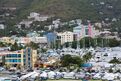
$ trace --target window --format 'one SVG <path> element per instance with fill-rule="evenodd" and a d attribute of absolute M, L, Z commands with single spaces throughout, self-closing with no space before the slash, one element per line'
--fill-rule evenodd
<path fill-rule="evenodd" d="M 88 35 L 88 29 L 85 29 L 85 35 Z"/>
<path fill-rule="evenodd" d="M 18 59 L 17 62 L 21 62 L 21 59 Z"/>
<path fill-rule="evenodd" d="M 10 57 L 15 58 L 17 58 L 17 54 L 11 54 Z"/>
<path fill-rule="evenodd" d="M 17 59 L 13 59 L 12 62 L 15 62 L 13 63 L 17 62 Z"/>
<path fill-rule="evenodd" d="M 30 57 L 28 59 L 30 62 Z"/>
<path fill-rule="evenodd" d="M 21 57 L 21 54 L 18 54 L 18 57 Z"/>
<path fill-rule="evenodd" d="M 26 59 L 24 59 L 24 64 L 26 61 Z"/>

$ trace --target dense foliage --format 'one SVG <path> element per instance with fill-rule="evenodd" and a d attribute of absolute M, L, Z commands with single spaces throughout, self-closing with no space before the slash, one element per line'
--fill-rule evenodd
<path fill-rule="evenodd" d="M 10 12 L 12 13 L 11 16 L 15 18 L 13 19 L 9 18 L 5 19 L 7 26 L 6 30 L 0 30 L 0 36 L 7 35 L 5 36 L 13 35 L 13 34 L 8 32 L 11 30 L 14 30 L 13 33 L 18 34 L 19 31 L 19 35 L 25 36 L 25 32 L 27 31 L 21 31 L 19 30 L 18 29 L 16 33 L 14 29 L 16 27 L 12 26 L 19 21 L 26 18 L 29 13 L 32 12 L 37 12 L 43 15 L 53 15 L 57 18 L 61 18 L 64 21 L 66 21 L 78 18 L 78 19 L 87 20 L 92 20 L 92 22 L 100 22 L 105 21 L 107 23 L 111 23 L 111 27 L 110 25 L 112 31 L 118 31 L 119 35 L 121 30 L 121 26 L 120 22 L 121 22 L 121 5 L 121 0 L 1 0 L 0 3 L 0 8 L 3 7 L 15 7 L 18 9 L 14 12 Z M 43 25 L 45 23 L 43 22 L 42 21 L 40 27 L 31 26 L 33 27 L 31 29 L 39 30 L 43 29 L 46 30 Z M 71 30 L 71 29 L 65 27 L 58 29 L 59 32 L 61 29 L 64 30 L 68 29 Z M 1 11 L 2 9 L 0 10 L 0 14 L 4 13 L 5 11 Z M 113 18 L 116 22 L 112 22 Z M 8 13 L 9 11 L 8 9 L 6 12 Z"/>

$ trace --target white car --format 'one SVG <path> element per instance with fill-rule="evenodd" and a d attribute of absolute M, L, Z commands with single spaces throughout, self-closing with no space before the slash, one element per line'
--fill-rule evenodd
<path fill-rule="evenodd" d="M 93 78 L 94 79 L 98 80 L 101 79 L 101 75 L 102 74 L 98 73 L 94 75 Z"/>
<path fill-rule="evenodd" d="M 85 77 L 85 74 L 83 73 L 76 73 L 75 75 L 75 79 L 81 79 Z"/>
<path fill-rule="evenodd" d="M 56 79 L 56 73 L 52 71 L 51 71 L 49 72 L 48 73 L 48 78 L 51 79 Z"/>
<path fill-rule="evenodd" d="M 58 79 L 63 78 L 63 74 L 60 72 L 56 72 L 56 79 Z"/>
<path fill-rule="evenodd" d="M 67 79 L 75 79 L 75 73 L 73 72 L 68 73 L 64 74 L 64 77 L 62 78 Z"/>
<path fill-rule="evenodd" d="M 6 68 L 0 67 L 0 71 L 4 71 L 5 69 Z"/>
<path fill-rule="evenodd" d="M 115 78 L 114 74 L 112 73 L 105 73 L 105 75 L 101 78 L 104 80 L 114 80 Z"/>
<path fill-rule="evenodd" d="M 40 74 L 40 78 L 45 80 L 46 79 L 48 78 L 48 74 L 44 71 Z"/>

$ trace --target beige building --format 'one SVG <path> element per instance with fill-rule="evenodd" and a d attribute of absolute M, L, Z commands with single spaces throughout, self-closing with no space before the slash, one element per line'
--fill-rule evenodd
<path fill-rule="evenodd" d="M 16 42 L 10 37 L 2 37 L 1 39 L 0 37 L 0 42 L 8 43 L 13 44 Z"/>
<path fill-rule="evenodd" d="M 15 67 L 19 66 L 21 68 L 34 68 L 34 66 L 37 60 L 37 50 L 34 50 L 30 48 L 27 48 L 25 49 L 12 52 L 9 51 L 4 53 L 5 52 L 1 52 L 0 55 L 5 56 L 5 64 L 11 66 L 17 66 Z"/>
<path fill-rule="evenodd" d="M 67 42 L 72 42 L 74 40 L 73 33 L 74 32 L 67 31 L 66 32 L 58 33 L 58 35 L 61 41 L 61 44 L 63 44 Z"/>

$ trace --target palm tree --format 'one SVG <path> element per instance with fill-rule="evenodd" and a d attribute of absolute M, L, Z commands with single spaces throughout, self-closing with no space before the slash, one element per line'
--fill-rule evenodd
<path fill-rule="evenodd" d="M 119 60 L 119 58 L 118 60 L 115 56 L 109 63 L 115 64 L 114 65 L 116 71 L 116 66 L 117 64 L 121 64 L 121 62 Z"/>
<path fill-rule="evenodd" d="M 83 58 L 84 62 L 88 62 L 92 57 L 92 56 L 91 52 L 89 52 L 83 56 Z"/>

